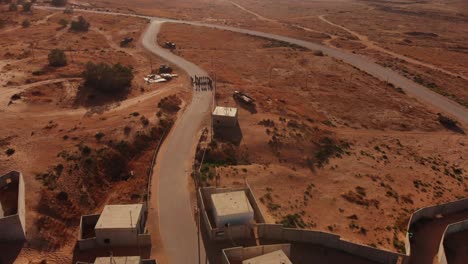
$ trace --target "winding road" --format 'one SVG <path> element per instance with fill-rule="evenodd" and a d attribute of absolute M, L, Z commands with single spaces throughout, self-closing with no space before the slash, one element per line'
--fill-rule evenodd
<path fill-rule="evenodd" d="M 158 156 L 155 168 L 156 175 L 151 188 L 152 195 L 148 220 L 150 227 L 159 224 L 159 228 L 167 255 L 170 263 L 180 264 L 195 263 L 198 258 L 197 247 L 197 232 L 190 200 L 188 188 L 188 183 L 197 136 L 204 119 L 209 115 L 211 103 L 212 94 L 207 92 L 194 93 L 191 103 L 177 121 L 172 131 L 166 139 Z M 414 97 L 438 111 L 454 116 L 462 123 L 468 123 L 468 110 L 462 106 L 410 80 L 387 68 L 381 66 L 365 57 L 315 43 L 278 35 L 233 27 L 189 21 L 185 21 L 111 12 L 75 9 L 76 12 L 84 12 L 137 17 L 147 19 L 151 21 L 141 40 L 143 46 L 151 52 L 176 65 L 190 75 L 208 75 L 205 71 L 194 64 L 181 58 L 158 46 L 156 40 L 161 24 L 165 22 L 180 23 L 229 31 L 286 42 L 304 47 L 313 50 L 320 50 L 327 55 L 354 66 L 381 80 L 386 81 L 402 89 L 409 95 Z M 61 10 L 60 8 L 42 7 L 37 8 Z M 158 206 L 157 210 L 153 207 L 156 203 Z M 155 223 L 159 215 L 159 223 Z M 159 245 L 152 244 L 157 248 Z"/>

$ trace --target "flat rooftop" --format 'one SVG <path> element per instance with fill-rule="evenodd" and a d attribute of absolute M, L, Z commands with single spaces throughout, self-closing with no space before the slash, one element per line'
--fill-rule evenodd
<path fill-rule="evenodd" d="M 137 226 L 143 206 L 142 204 L 132 204 L 128 205 L 106 205 L 103 210 L 95 227 L 95 229 L 120 228 L 134 228 Z"/>
<path fill-rule="evenodd" d="M 224 216 L 231 215 L 242 214 L 254 211 L 247 196 L 244 191 L 236 191 L 234 192 L 229 192 L 212 194 L 211 198 L 213 202 L 213 204 L 218 216 Z"/>
<path fill-rule="evenodd" d="M 216 107 L 213 112 L 213 115 L 217 116 L 221 116 L 234 117 L 237 115 L 237 108 L 227 107 L 216 106 Z"/>
<path fill-rule="evenodd" d="M 273 252 L 269 253 L 243 261 L 242 264 L 293 264 L 282 250 L 278 250 Z"/>
<path fill-rule="evenodd" d="M 95 260 L 94 264 L 140 264 L 141 262 L 141 258 L 138 256 L 123 256 L 119 257 L 99 257 Z"/>

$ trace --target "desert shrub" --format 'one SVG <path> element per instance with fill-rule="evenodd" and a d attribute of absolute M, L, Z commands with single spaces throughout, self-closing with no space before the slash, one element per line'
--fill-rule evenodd
<path fill-rule="evenodd" d="M 97 132 L 95 135 L 96 140 L 100 141 L 105 135 L 105 134 L 101 132 Z"/>
<path fill-rule="evenodd" d="M 51 3 L 53 6 L 65 6 L 67 4 L 67 0 L 52 0 Z"/>
<path fill-rule="evenodd" d="M 67 201 L 69 196 L 68 197 L 68 193 L 64 191 L 60 191 L 56 196 L 57 200 L 62 201 Z"/>
<path fill-rule="evenodd" d="M 99 166 L 98 171 L 103 171 L 106 176 L 112 180 L 116 181 L 128 178 L 128 169 L 127 167 L 128 163 L 123 154 L 120 152 L 110 149 L 106 149 L 101 151 L 98 162 Z"/>
<path fill-rule="evenodd" d="M 15 3 L 10 3 L 9 7 L 9 11 L 12 11 L 13 12 L 18 10 L 17 4 Z"/>
<path fill-rule="evenodd" d="M 323 167 L 323 165 L 327 164 L 330 158 L 337 157 L 341 157 L 347 151 L 344 151 L 350 148 L 350 144 L 342 141 L 338 143 L 336 142 L 332 139 L 328 137 L 323 137 L 325 138 L 322 138 L 319 144 L 319 149 L 315 154 L 315 160 L 318 167 Z"/>
<path fill-rule="evenodd" d="M 68 25 L 68 20 L 64 19 L 60 19 L 58 23 L 64 28 Z"/>
<path fill-rule="evenodd" d="M 273 120 L 269 119 L 265 119 L 261 120 L 258 124 L 266 127 L 275 127 L 275 122 Z"/>
<path fill-rule="evenodd" d="M 32 3 L 30 2 L 25 2 L 22 4 L 23 12 L 30 12 L 32 9 Z"/>
<path fill-rule="evenodd" d="M 85 85 L 93 88 L 102 92 L 110 93 L 111 92 L 120 92 L 125 90 L 131 86 L 131 83 L 134 77 L 133 73 L 133 69 L 131 66 L 127 67 L 120 64 L 116 64 L 112 66 L 107 64 L 103 63 L 96 64 L 92 62 L 88 62 L 85 69 L 83 73 L 83 77 L 85 78 Z"/>
<path fill-rule="evenodd" d="M 11 148 L 8 148 L 5 152 L 7 156 L 10 156 L 14 154 L 15 153 L 15 149 Z"/>
<path fill-rule="evenodd" d="M 23 28 L 27 28 L 30 27 L 31 24 L 29 20 L 25 19 L 27 20 L 25 20 L 22 22 L 22 26 Z"/>
<path fill-rule="evenodd" d="M 283 218 L 279 223 L 283 225 L 284 227 L 289 228 L 304 228 L 306 225 L 299 214 L 295 213 L 297 214 L 289 214 L 283 217 Z"/>
<path fill-rule="evenodd" d="M 77 21 L 72 21 L 71 23 L 70 30 L 80 32 L 86 32 L 89 30 L 90 24 L 90 23 L 86 21 L 84 17 L 80 16 L 79 16 Z"/>
<path fill-rule="evenodd" d="M 73 14 L 73 9 L 69 7 L 68 7 L 66 8 L 65 8 L 63 12 L 66 14 Z"/>
<path fill-rule="evenodd" d="M 48 56 L 49 65 L 55 67 L 62 67 L 67 65 L 67 60 L 66 55 L 64 51 L 59 49 L 54 49 L 52 50 L 51 50 Z"/>
<path fill-rule="evenodd" d="M 148 126 L 150 122 L 149 123 L 149 119 L 144 116 L 141 116 L 140 120 L 143 126 Z"/>
<path fill-rule="evenodd" d="M 313 54 L 316 56 L 324 56 L 324 54 L 321 50 L 317 50 L 316 52 L 315 50 Z"/>
<path fill-rule="evenodd" d="M 158 107 L 166 111 L 171 112 L 176 112 L 180 110 L 180 104 L 182 103 L 181 99 L 177 96 L 176 95 L 172 95 L 167 97 L 162 98 L 160 102 L 158 103 Z"/>

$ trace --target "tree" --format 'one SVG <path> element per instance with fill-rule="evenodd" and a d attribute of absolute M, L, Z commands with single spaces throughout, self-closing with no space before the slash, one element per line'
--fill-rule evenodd
<path fill-rule="evenodd" d="M 15 3 L 11 3 L 9 6 L 9 11 L 13 11 L 11 12 L 16 11 L 17 11 L 18 7 L 17 9 L 17 4 Z"/>
<path fill-rule="evenodd" d="M 85 17 L 80 16 L 78 19 L 78 21 L 72 21 L 71 24 L 70 29 L 74 31 L 82 32 L 86 32 L 89 30 L 90 24 L 83 18 Z"/>
<path fill-rule="evenodd" d="M 32 9 L 32 3 L 30 2 L 25 2 L 22 4 L 23 10 L 23 12 L 30 12 Z"/>
<path fill-rule="evenodd" d="M 67 4 L 67 0 L 52 0 L 51 4 L 54 6 L 65 6 Z"/>
<path fill-rule="evenodd" d="M 26 21 L 25 19 L 22 23 L 22 27 L 24 28 L 28 28 L 30 25 L 30 21 L 26 19 Z"/>
<path fill-rule="evenodd" d="M 85 69 L 83 73 L 83 77 L 85 78 L 85 85 L 93 88 L 100 91 L 108 93 L 113 92 L 120 92 L 125 90 L 129 88 L 134 77 L 133 73 L 133 69 L 131 66 L 127 67 L 120 64 L 116 64 L 112 66 L 107 64 L 103 63 L 96 64 L 92 62 L 88 62 Z"/>
<path fill-rule="evenodd" d="M 64 51 L 59 49 L 54 49 L 52 50 L 51 50 L 48 56 L 49 64 L 50 66 L 57 67 L 62 67 L 67 65 L 67 59 Z"/>

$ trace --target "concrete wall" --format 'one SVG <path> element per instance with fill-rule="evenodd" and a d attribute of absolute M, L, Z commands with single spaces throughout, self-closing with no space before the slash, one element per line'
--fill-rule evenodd
<path fill-rule="evenodd" d="M 216 127 L 225 127 L 227 128 L 232 127 L 236 127 L 238 122 L 238 118 L 237 114 L 235 117 L 226 116 L 212 115 L 213 122 L 213 126 Z"/>
<path fill-rule="evenodd" d="M 411 228 L 412 224 L 424 218 L 433 218 L 439 214 L 445 215 L 454 213 L 459 212 L 464 210 L 468 210 L 468 198 L 467 198 L 456 201 L 442 204 L 433 206 L 427 207 L 422 208 L 416 211 L 412 214 L 407 226 L 407 233 L 405 241 L 406 254 L 409 256 L 411 253 L 409 237 L 408 233 Z"/>
<path fill-rule="evenodd" d="M 380 263 L 391 264 L 397 263 L 400 258 L 405 260 L 406 256 L 400 254 L 371 247 L 351 242 L 344 240 L 338 235 L 320 231 L 307 230 L 301 229 L 283 228 L 282 225 L 270 224 L 258 224 L 258 234 L 260 238 L 283 241 L 292 243 L 293 242 L 300 242 L 313 244 L 327 247 L 342 251 Z"/>
<path fill-rule="evenodd" d="M 8 179 L 14 182 L 18 182 L 18 197 L 17 214 L 8 216 L 0 219 L 0 241 L 4 242 L 7 241 L 21 241 L 26 239 L 25 228 L 26 223 L 25 214 L 25 190 L 23 178 L 22 174 L 19 172 L 13 171 L 0 177 L 0 188 L 6 185 Z"/>
<path fill-rule="evenodd" d="M 445 244 L 447 236 L 451 234 L 468 230 L 468 220 L 467 220 L 459 222 L 450 225 L 449 224 L 445 230 L 439 245 L 439 250 L 437 255 L 438 257 L 438 264 L 446 264 L 448 263 L 447 258 L 445 252 Z"/>
<path fill-rule="evenodd" d="M 259 256 L 279 250 L 282 250 L 289 259 L 290 255 L 290 244 L 277 244 L 275 245 L 268 245 L 249 247 L 237 247 L 233 248 L 223 249 L 222 256 L 222 264 L 230 264 L 232 260 L 232 262 L 238 262 Z"/>

